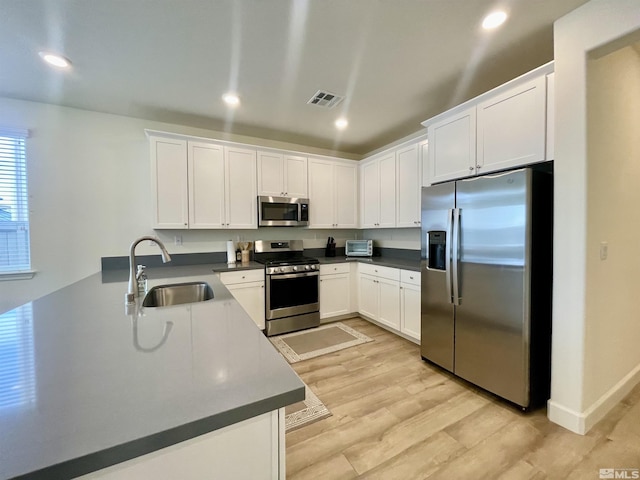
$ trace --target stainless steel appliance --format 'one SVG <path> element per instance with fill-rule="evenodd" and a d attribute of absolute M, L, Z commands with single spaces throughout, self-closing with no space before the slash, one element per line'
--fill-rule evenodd
<path fill-rule="evenodd" d="M 373 240 L 346 240 L 345 248 L 345 252 L 346 256 L 372 257 L 373 253 Z"/>
<path fill-rule="evenodd" d="M 529 168 L 435 185 L 422 189 L 422 250 L 421 353 L 422 357 L 452 372 L 456 375 L 526 409 L 539 405 L 549 398 L 551 315 L 553 184 L 553 173 L 546 171 L 549 165 L 544 165 L 540 170 Z"/>
<path fill-rule="evenodd" d="M 309 223 L 309 200 L 301 198 L 275 197 L 271 196 L 258 196 L 258 226 L 307 226 Z"/>
<path fill-rule="evenodd" d="M 304 256 L 302 239 L 288 241 L 255 241 L 255 260 L 265 265 L 265 301 L 266 335 L 270 336 L 318 326 L 320 322 L 319 305 L 319 259 Z"/>

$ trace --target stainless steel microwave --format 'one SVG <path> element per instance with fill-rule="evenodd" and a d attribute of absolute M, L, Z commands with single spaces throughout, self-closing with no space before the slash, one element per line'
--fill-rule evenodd
<path fill-rule="evenodd" d="M 304 198 L 272 197 L 274 196 L 258 196 L 258 226 L 307 226 L 309 223 L 309 200 Z"/>

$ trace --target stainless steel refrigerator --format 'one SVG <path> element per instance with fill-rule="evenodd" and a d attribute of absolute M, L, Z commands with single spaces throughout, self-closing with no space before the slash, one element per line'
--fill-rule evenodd
<path fill-rule="evenodd" d="M 549 398 L 551 317 L 553 196 L 553 177 L 550 164 L 543 164 L 539 169 L 528 168 L 445 183 L 422 188 L 421 335 L 421 354 L 423 358 L 436 364 L 464 379 L 526 409 L 540 405 Z"/>

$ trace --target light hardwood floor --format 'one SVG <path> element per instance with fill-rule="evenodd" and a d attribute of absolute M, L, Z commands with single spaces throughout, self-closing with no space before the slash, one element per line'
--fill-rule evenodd
<path fill-rule="evenodd" d="M 418 346 L 359 318 L 343 321 L 376 341 L 294 364 L 293 368 L 332 412 L 333 416 L 286 434 L 287 479 L 347 479 L 358 478 L 391 480 L 430 479 L 599 479 L 599 468 L 640 468 L 640 385 L 636 388 L 585 436 L 576 435 L 548 421 L 545 410 L 524 414 L 421 360 Z"/>

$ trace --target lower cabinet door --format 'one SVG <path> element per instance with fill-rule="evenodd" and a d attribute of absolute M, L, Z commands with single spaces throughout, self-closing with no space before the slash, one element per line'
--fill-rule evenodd
<path fill-rule="evenodd" d="M 359 280 L 359 288 L 360 292 L 359 299 L 359 312 L 373 319 L 378 319 L 378 285 L 376 277 L 364 274 L 361 274 Z"/>
<path fill-rule="evenodd" d="M 233 296 L 249 315 L 260 329 L 265 329 L 265 297 L 264 282 L 250 282 L 246 283 L 242 283 L 227 285 L 226 286 Z"/>
<path fill-rule="evenodd" d="M 403 283 L 401 286 L 401 332 L 413 338 L 419 342 L 420 341 L 421 315 L 421 290 L 419 286 Z"/>
<path fill-rule="evenodd" d="M 333 275 L 321 275 L 320 280 L 320 319 L 346 314 L 350 312 L 350 279 L 349 274 L 337 274 Z"/>
<path fill-rule="evenodd" d="M 400 330 L 400 293 L 399 282 L 378 277 L 376 280 L 377 281 L 379 296 L 379 314 L 377 320 L 386 325 L 397 330 Z"/>

